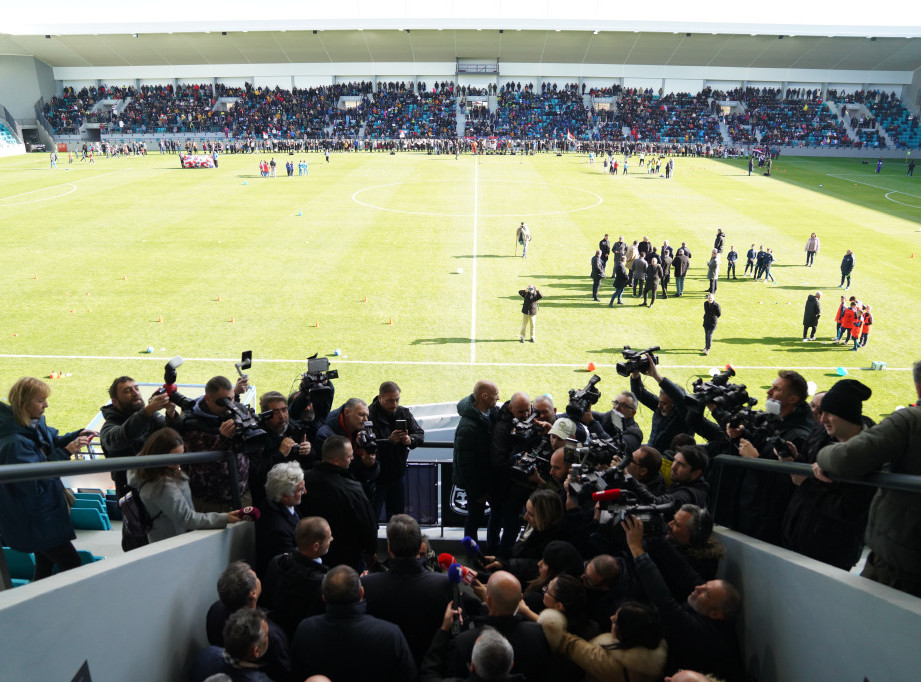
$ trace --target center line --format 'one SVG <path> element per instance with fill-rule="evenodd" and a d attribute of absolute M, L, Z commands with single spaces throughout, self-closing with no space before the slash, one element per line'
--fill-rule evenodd
<path fill-rule="evenodd" d="M 470 364 L 475 364 L 476 360 L 476 347 L 475 343 L 476 335 L 476 311 L 477 289 L 477 235 L 478 213 L 477 207 L 478 203 L 478 157 L 474 155 L 475 166 L 474 183 L 473 218 L 473 245 L 472 268 L 472 294 L 471 317 L 471 327 Z"/>

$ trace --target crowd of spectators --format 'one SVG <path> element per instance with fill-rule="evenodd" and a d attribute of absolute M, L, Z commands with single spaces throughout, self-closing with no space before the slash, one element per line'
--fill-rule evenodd
<path fill-rule="evenodd" d="M 453 82 L 361 82 L 291 89 L 198 84 L 84 88 L 77 92 L 70 87 L 44 105 L 44 114 L 57 133 L 77 134 L 85 121 L 99 123 L 103 134 L 185 133 L 196 132 L 223 133 L 227 138 L 298 139 L 451 139 L 457 134 L 457 106 L 464 117 L 464 137 L 530 140 L 566 139 L 569 133 L 579 141 L 599 140 L 713 145 L 721 142 L 720 122 L 725 123 L 732 146 L 882 147 L 888 141 L 897 147 L 921 147 L 921 125 L 895 95 L 877 90 L 840 93 L 831 88 L 824 99 L 819 89 L 748 87 L 721 92 L 706 88 L 697 94 L 656 92 L 649 88 L 598 87 L 514 82 L 483 87 L 455 86 Z M 583 97 L 614 101 L 605 109 L 585 105 Z M 737 103 L 733 113 L 720 114 L 719 100 Z M 496 99 L 492 108 L 466 101 L 471 97 Z M 91 112 L 100 100 L 113 100 L 113 105 Z M 855 139 L 850 138 L 843 122 L 849 120 Z M 866 106 L 870 115 L 855 112 L 855 106 Z"/>

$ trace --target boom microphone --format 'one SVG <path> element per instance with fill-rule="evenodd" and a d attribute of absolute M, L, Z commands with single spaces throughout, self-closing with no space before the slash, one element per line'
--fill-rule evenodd
<path fill-rule="evenodd" d="M 485 566 L 487 562 L 485 556 L 481 550 L 477 542 L 469 536 L 465 536 L 462 541 L 463 546 L 464 546 L 469 558 L 477 562 L 481 566 Z"/>

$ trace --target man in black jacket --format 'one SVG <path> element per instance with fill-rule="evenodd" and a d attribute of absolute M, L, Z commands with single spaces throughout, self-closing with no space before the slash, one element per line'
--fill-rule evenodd
<path fill-rule="evenodd" d="M 515 664 L 513 672 L 522 674 L 528 682 L 557 681 L 558 659 L 552 654 L 541 627 L 536 623 L 528 621 L 517 612 L 522 598 L 521 586 L 517 578 L 505 571 L 497 571 L 491 575 L 487 584 L 486 606 L 489 615 L 474 620 L 474 628 L 455 637 L 449 645 L 446 663 L 446 675 L 464 678 L 469 671 L 473 648 L 482 628 L 489 626 L 501 633 L 513 647 Z"/>
<path fill-rule="evenodd" d="M 403 682 L 416 679 L 417 669 L 404 636 L 396 625 L 367 614 L 363 598 L 364 592 L 357 572 L 348 566 L 337 566 L 329 571 L 322 582 L 322 593 L 326 608 L 325 614 L 304 619 L 297 628 L 292 643 L 293 658 L 292 670 L 300 681 L 313 675 L 324 675 L 333 680 L 373 680 L 385 682 Z"/>
<path fill-rule="evenodd" d="M 375 518 L 379 519 L 385 504 L 388 517 L 397 514 L 402 514 L 405 506 L 405 495 L 404 482 L 409 451 L 424 444 L 424 432 L 414 418 L 409 408 L 400 406 L 401 389 L 395 382 L 385 381 L 380 385 L 379 392 L 370 405 L 369 416 L 377 442 L 377 460 L 380 466 L 380 474 L 374 484 L 371 500 Z"/>
<path fill-rule="evenodd" d="M 368 573 L 361 580 L 369 614 L 397 625 L 405 636 L 417 666 L 421 663 L 423 657 L 441 623 L 446 606 L 452 599 L 453 587 L 446 574 L 432 572 L 424 569 L 419 553 L 422 542 L 422 533 L 416 520 L 405 514 L 393 515 L 387 525 L 387 545 L 391 559 L 389 572 Z"/>
<path fill-rule="evenodd" d="M 683 404 L 685 393 L 683 389 L 659 374 L 650 354 L 647 369 L 643 372 L 659 384 L 660 390 L 658 397 L 645 388 L 638 372 L 631 373 L 630 388 L 640 402 L 653 412 L 650 432 L 647 443 L 661 452 L 670 449 L 673 437 L 679 433 L 694 434 L 693 430 L 688 426 L 678 405 Z"/>
<path fill-rule="evenodd" d="M 101 411 L 105 420 L 100 432 L 100 443 L 106 458 L 127 457 L 135 456 L 148 436 L 164 426 L 177 424 L 178 420 L 175 404 L 171 402 L 168 394 L 164 392 L 153 395 L 145 406 L 137 383 L 131 377 L 123 376 L 114 380 L 109 390 L 111 403 L 102 407 Z M 127 493 L 127 471 L 118 471 L 111 474 L 119 499 Z M 165 409 L 165 416 L 159 412 Z"/>
<path fill-rule="evenodd" d="M 601 280 L 605 278 L 605 273 L 604 262 L 601 255 L 601 250 L 597 250 L 591 260 L 591 278 L 593 283 L 592 292 L 593 301 L 599 301 L 598 296 L 598 291 Z"/>
<path fill-rule="evenodd" d="M 495 383 L 481 379 L 475 384 L 472 394 L 457 402 L 457 411 L 460 418 L 455 431 L 453 455 L 453 483 L 465 491 L 467 518 L 464 528 L 464 534 L 476 540 L 478 529 L 482 522 L 490 492 L 491 452 L 492 433 L 498 412 L 496 407 L 499 391 Z"/>
<path fill-rule="evenodd" d="M 324 442 L 321 463 L 309 470 L 305 475 L 306 492 L 299 508 L 302 517 L 321 516 L 328 520 L 334 540 L 330 547 L 325 563 L 330 566 L 346 564 L 360 571 L 376 561 L 377 525 L 370 503 L 361 486 L 349 472 L 349 466 L 353 458 L 352 446 L 347 437 L 333 435 Z"/>
<path fill-rule="evenodd" d="M 671 511 L 662 515 L 668 520 L 685 504 L 693 504 L 704 509 L 708 504 L 709 486 L 703 474 L 708 465 L 708 458 L 702 447 L 694 445 L 680 446 L 674 457 L 671 469 L 671 484 L 663 495 L 655 496 L 644 486 L 631 476 L 627 477 L 625 486 L 636 494 L 642 504 L 654 504 L 659 505 L 668 503 L 672 505 Z"/>
<path fill-rule="evenodd" d="M 838 288 L 846 288 L 846 290 L 850 288 L 851 278 L 851 274 L 855 264 L 855 259 L 851 249 L 847 249 L 840 266 L 841 272 L 841 282 Z"/>
<path fill-rule="evenodd" d="M 609 235 L 606 233 L 603 238 L 599 243 L 599 248 L 601 257 L 602 267 L 602 271 L 606 270 L 606 266 L 611 250 Z"/>
<path fill-rule="evenodd" d="M 744 270 L 743 275 L 748 274 L 750 269 L 753 273 L 755 268 L 756 258 L 755 244 L 752 244 L 746 255 L 746 265 Z"/>
<path fill-rule="evenodd" d="M 650 603 L 658 609 L 669 650 L 668 673 L 684 668 L 715 674 L 729 681 L 741 679 L 742 668 L 734 622 L 741 605 L 741 595 L 731 583 L 723 580 L 700 581 L 685 602 L 680 604 L 672 595 L 663 579 L 659 569 L 643 546 L 643 522 L 633 517 L 628 517 L 622 524 L 638 575 Z"/>
<path fill-rule="evenodd" d="M 261 396 L 259 402 L 262 428 L 265 432 L 265 445 L 261 452 L 250 457 L 249 485 L 252 495 L 253 505 L 261 508 L 265 502 L 265 489 L 266 479 L 271 468 L 277 464 L 294 460 L 305 470 L 309 467 L 308 460 L 312 447 L 305 432 L 301 428 L 299 423 L 290 419 L 288 403 L 284 395 L 276 391 L 268 391 Z"/>
<path fill-rule="evenodd" d="M 370 414 L 369 409 L 365 401 L 358 398 L 350 398 L 342 406 L 330 412 L 323 427 L 317 432 L 316 441 L 321 450 L 325 440 L 332 435 L 346 436 L 351 443 L 354 458 L 349 467 L 349 471 L 361 485 L 370 499 L 373 485 L 380 473 L 380 465 L 377 460 L 376 443 L 366 427 Z"/>
<path fill-rule="evenodd" d="M 283 628 L 289 638 L 293 636 L 296 627 L 304 618 L 322 613 L 324 608 L 320 592 L 321 582 L 328 569 L 320 561 L 328 551 L 333 538 L 328 522 L 320 517 L 308 517 L 299 521 L 295 530 L 296 550 L 278 555 L 271 560 L 267 569 L 263 595 L 266 604 L 271 611 L 273 619 Z"/>
<path fill-rule="evenodd" d="M 539 301 L 542 297 L 540 291 L 532 284 L 528 284 L 526 288 L 518 291 L 518 295 L 523 298 L 522 309 L 522 323 L 519 337 L 519 341 L 523 343 L 526 331 L 530 331 L 530 341 L 535 343 L 536 325 L 536 317 L 539 307 Z"/>
<path fill-rule="evenodd" d="M 606 433 L 613 438 L 620 434 L 623 439 L 625 450 L 631 452 L 637 449 L 642 442 L 643 432 L 634 419 L 639 404 L 636 397 L 631 391 L 625 391 L 618 395 L 612 402 L 612 409 L 608 412 L 603 414 L 595 412 L 592 417 L 599 422 Z"/>

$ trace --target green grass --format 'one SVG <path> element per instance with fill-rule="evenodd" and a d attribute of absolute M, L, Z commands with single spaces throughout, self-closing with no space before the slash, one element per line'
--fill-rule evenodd
<path fill-rule="evenodd" d="M 904 369 L 919 357 L 915 327 L 921 271 L 921 178 L 906 178 L 903 165 L 889 161 L 879 176 L 860 161 L 780 158 L 771 178 L 747 175 L 746 162 L 678 158 L 673 181 L 647 176 L 631 161 L 631 175 L 610 177 L 580 156 L 492 157 L 361 154 L 310 157 L 310 177 L 259 178 L 256 156 L 223 156 L 217 170 L 180 170 L 175 155 L 125 158 L 50 170 L 44 154 L 0 159 L 3 317 L 0 326 L 0 396 L 19 376 L 63 371 L 74 376 L 53 381 L 49 422 L 64 430 L 85 424 L 105 401 L 112 377 L 128 373 L 140 381 L 159 381 L 165 360 L 179 353 L 187 358 L 179 380 L 201 384 L 214 374 L 232 375 L 240 350 L 253 349 L 255 360 L 249 376 L 260 390 L 287 390 L 310 354 L 342 350 L 337 396 L 373 398 L 382 379 L 397 380 L 407 404 L 458 400 L 482 377 L 497 380 L 503 399 L 516 390 L 551 393 L 561 405 L 569 388 L 586 384 L 588 362 L 599 365 L 603 409 L 626 382 L 612 370 L 621 346 L 661 345 L 663 372 L 683 385 L 728 361 L 741 367 L 738 378 L 760 396 L 780 368 L 794 367 L 825 389 L 835 382 L 839 365 L 875 390 L 865 412 L 876 418 L 913 399 L 908 371 L 864 372 L 873 359 Z M 605 306 L 612 289 L 603 283 L 604 304 L 590 301 L 589 261 L 603 233 L 634 239 L 648 234 L 654 244 L 687 242 L 694 255 L 684 298 L 658 301 L 653 310 L 637 307 L 631 296 L 619 310 Z M 776 284 L 721 280 L 717 296 L 724 309 L 710 357 L 700 355 L 706 262 L 718 226 L 743 257 L 752 241 L 774 248 Z M 804 298 L 817 289 L 826 293 L 819 337 L 827 341 L 833 334 L 840 260 L 846 248 L 854 249 L 857 261 L 850 293 L 873 306 L 875 322 L 868 347 L 858 352 L 801 340 Z M 521 287 L 536 283 L 545 296 L 537 321 L 538 344 L 518 344 Z M 535 236 L 527 259 L 515 258 L 514 233 L 524 219 Z M 815 230 L 823 242 L 814 268 L 803 268 L 805 240 Z M 475 344 L 471 344 L 474 271 L 476 275 Z"/>

